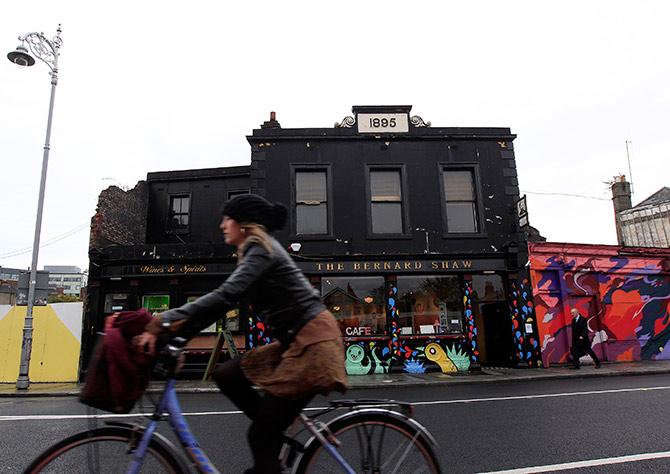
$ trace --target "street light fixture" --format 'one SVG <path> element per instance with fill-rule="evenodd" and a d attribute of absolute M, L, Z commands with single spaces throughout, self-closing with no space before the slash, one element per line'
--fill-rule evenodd
<path fill-rule="evenodd" d="M 58 76 L 58 65 L 59 51 L 62 44 L 60 23 L 56 35 L 50 40 L 42 33 L 32 32 L 18 38 L 20 43 L 16 50 L 7 54 L 8 59 L 15 64 L 22 67 L 35 65 L 34 56 L 46 64 L 51 70 L 51 91 L 46 134 L 43 157 L 36 222 L 31 265 L 27 307 L 23 335 L 19 374 L 16 384 L 17 389 L 26 390 L 29 386 L 29 368 L 32 342 L 33 324 L 33 309 L 35 296 L 36 276 L 46 179 L 50 146 L 50 138 L 55 92 Z"/>
<path fill-rule="evenodd" d="M 21 43 L 17 47 L 15 51 L 8 53 L 8 59 L 17 65 L 22 67 L 34 65 L 35 61 L 33 57 L 29 53 L 27 48 Z"/>

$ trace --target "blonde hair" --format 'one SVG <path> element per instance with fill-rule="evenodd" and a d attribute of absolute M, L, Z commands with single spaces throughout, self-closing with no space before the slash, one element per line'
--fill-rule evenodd
<path fill-rule="evenodd" d="M 264 226 L 256 223 L 240 223 L 241 230 L 247 237 L 243 243 L 238 248 L 237 255 L 238 263 L 242 261 L 248 248 L 253 243 L 261 244 L 265 250 L 272 255 L 272 246 L 271 239 Z"/>

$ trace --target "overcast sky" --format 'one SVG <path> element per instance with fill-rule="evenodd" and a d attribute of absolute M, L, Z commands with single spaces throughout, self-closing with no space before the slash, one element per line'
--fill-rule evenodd
<path fill-rule="evenodd" d="M 615 244 L 616 240 L 608 180 L 628 170 L 625 141 L 630 140 L 635 204 L 670 183 L 670 27 L 670 7 L 665 1 L 455 2 L 369 1 L 307 2 L 161 2 L 120 0 L 113 2 L 7 2 L 0 17 L 2 57 L 17 45 L 17 35 L 41 30 L 51 37 L 60 21 L 63 29 L 59 84 L 57 88 L 42 235 L 43 244 L 37 265 L 87 265 L 88 227 L 100 191 L 115 182 L 132 186 L 152 171 L 243 165 L 250 163 L 250 149 L 245 137 L 275 110 L 282 127 L 329 127 L 351 113 L 351 105 L 413 104 L 413 112 L 436 126 L 510 127 L 517 136 L 515 146 L 520 188 L 528 193 L 529 221 L 551 241 Z M 4 59 L 0 63 L 0 191 L 2 199 L 0 266 L 25 268 L 30 265 L 50 84 L 46 65 L 20 69 Z M 600 199 L 533 194 L 538 192 L 586 195 Z"/>

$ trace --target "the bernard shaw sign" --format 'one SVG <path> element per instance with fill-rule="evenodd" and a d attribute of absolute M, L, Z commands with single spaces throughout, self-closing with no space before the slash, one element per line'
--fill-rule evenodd
<path fill-rule="evenodd" d="M 418 260 L 410 259 L 396 260 L 347 261 L 333 262 L 327 261 L 297 262 L 300 269 L 307 273 L 408 273 L 445 272 L 460 271 L 505 270 L 504 262 L 498 259 L 494 260 L 468 259 L 450 259 Z"/>
<path fill-rule="evenodd" d="M 507 269 L 502 259 L 477 259 L 459 258 L 457 259 L 434 259 L 430 260 L 404 259 L 345 261 L 313 260 L 308 261 L 300 260 L 296 261 L 299 268 L 307 274 L 328 274 L 339 273 L 343 274 L 406 273 L 437 273 L 495 271 L 503 271 Z M 135 265 L 119 267 L 109 267 L 104 270 L 104 277 L 122 276 L 201 275 L 225 275 L 231 273 L 236 268 L 234 264 L 201 263 L 193 264 L 158 264 Z"/>

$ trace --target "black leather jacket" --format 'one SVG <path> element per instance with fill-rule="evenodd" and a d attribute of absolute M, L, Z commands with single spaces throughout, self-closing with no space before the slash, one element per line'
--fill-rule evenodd
<path fill-rule="evenodd" d="M 166 311 L 161 316 L 163 321 L 171 322 L 187 319 L 179 332 L 188 337 L 193 335 L 222 317 L 229 310 L 236 307 L 243 301 L 252 305 L 255 313 L 264 320 L 269 334 L 287 345 L 300 328 L 318 314 L 326 309 L 322 302 L 318 291 L 314 289 L 286 251 L 274 238 L 270 237 L 272 253 L 268 252 L 261 244 L 253 242 L 249 245 L 243 258 L 234 271 L 221 286 L 211 292 L 184 306 Z"/>

